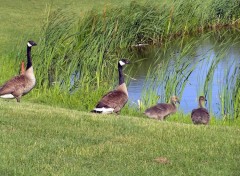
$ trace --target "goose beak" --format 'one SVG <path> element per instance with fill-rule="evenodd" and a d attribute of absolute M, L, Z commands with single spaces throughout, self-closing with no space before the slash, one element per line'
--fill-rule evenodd
<path fill-rule="evenodd" d="M 177 103 L 180 104 L 180 101 L 178 99 Z"/>

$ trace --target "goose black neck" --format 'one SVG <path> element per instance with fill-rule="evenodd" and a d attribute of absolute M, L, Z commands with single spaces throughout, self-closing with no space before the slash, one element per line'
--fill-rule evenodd
<path fill-rule="evenodd" d="M 118 65 L 119 79 L 119 84 L 120 86 L 123 82 L 124 84 L 124 80 L 123 69 L 122 67 L 119 63 Z"/>
<path fill-rule="evenodd" d="M 27 65 L 26 70 L 29 69 L 32 65 L 31 51 L 31 47 L 27 46 Z"/>

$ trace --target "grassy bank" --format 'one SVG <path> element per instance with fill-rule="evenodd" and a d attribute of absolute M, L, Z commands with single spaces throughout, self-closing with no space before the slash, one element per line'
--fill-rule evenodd
<path fill-rule="evenodd" d="M 0 116 L 1 133 L 0 156 L 1 162 L 0 171 L 1 175 L 108 175 L 218 175 L 236 175 L 240 174 L 239 163 L 240 156 L 238 151 L 240 146 L 240 132 L 238 128 L 231 127 L 211 126 L 198 126 L 165 122 L 158 122 L 144 118 L 111 115 L 107 116 L 97 115 L 71 110 L 51 107 L 42 105 L 1 101 L 0 106 L 1 118 Z"/>

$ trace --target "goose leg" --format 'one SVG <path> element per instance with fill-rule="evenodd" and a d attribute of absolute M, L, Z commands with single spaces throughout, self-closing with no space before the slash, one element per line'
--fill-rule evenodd
<path fill-rule="evenodd" d="M 157 119 L 162 121 L 163 119 L 163 117 L 162 116 L 158 116 Z"/>
<path fill-rule="evenodd" d="M 17 102 L 20 103 L 20 100 L 21 96 L 17 96 L 19 97 L 16 97 Z"/>

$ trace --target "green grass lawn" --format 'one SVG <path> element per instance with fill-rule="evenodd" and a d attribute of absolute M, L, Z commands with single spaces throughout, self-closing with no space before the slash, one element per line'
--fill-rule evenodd
<path fill-rule="evenodd" d="M 92 8 L 96 9 L 100 11 L 104 8 L 111 6 L 117 6 L 120 4 L 122 5 L 130 3 L 132 1 L 124 0 L 105 0 L 101 1 L 87 0 L 80 0 L 82 1 L 74 0 L 67 1 L 61 0 L 43 0 L 39 1 L 31 0 L 26 0 L 16 1 L 18 0 L 8 1 L 0 0 L 0 5 L 1 3 L 0 10 L 0 54 L 10 51 L 17 42 L 21 41 L 22 38 L 27 36 L 32 39 L 33 39 L 37 42 L 38 36 L 44 20 L 45 20 L 48 9 L 67 8 L 72 9 L 72 11 L 79 15 L 83 15 L 87 11 L 92 9 Z M 140 1 L 144 2 L 147 0 L 140 0 Z"/>
<path fill-rule="evenodd" d="M 240 129 L 233 127 L 209 126 L 197 126 L 171 122 L 161 122 L 145 118 L 110 115 L 99 115 L 72 110 L 51 107 L 49 106 L 25 103 L 26 102 L 18 103 L 14 101 L 5 101 L 1 100 L 0 103 L 0 131 L 1 136 L 0 151 L 0 175 L 219 175 L 240 175 L 240 170 L 239 166 L 240 156 L 239 152 L 240 144 Z"/>

